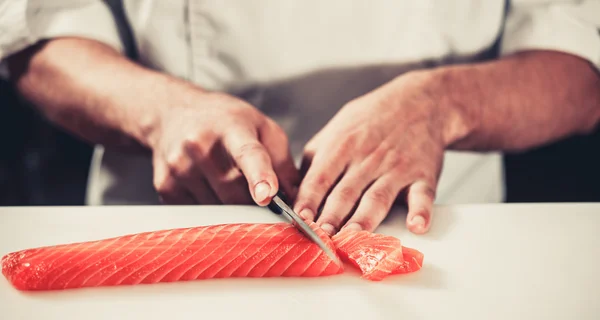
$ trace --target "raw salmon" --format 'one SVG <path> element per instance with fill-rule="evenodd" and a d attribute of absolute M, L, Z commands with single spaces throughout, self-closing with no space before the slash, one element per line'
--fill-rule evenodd
<path fill-rule="evenodd" d="M 364 231 L 344 230 L 333 237 L 334 246 L 337 248 L 337 252 L 343 260 L 352 264 L 361 270 L 363 278 L 374 281 L 379 281 L 391 274 L 400 274 L 413 272 L 417 271 L 421 268 L 424 257 L 422 253 L 414 249 L 401 246 L 400 240 L 394 237 Z"/>
<path fill-rule="evenodd" d="M 343 267 L 332 260 L 315 244 L 289 223 L 272 224 L 234 224 L 187 228 L 135 234 L 103 240 L 62 245 L 25 250 L 9 254 L 2 258 L 2 272 L 15 288 L 22 290 L 54 290 L 87 287 L 144 284 L 214 278 L 235 277 L 311 277 L 335 275 L 343 272 Z M 331 239 L 312 222 L 311 225 L 326 242 L 332 246 Z"/>
<path fill-rule="evenodd" d="M 415 249 L 403 246 L 402 248 L 403 258 L 403 264 L 397 268 L 392 271 L 392 274 L 403 274 L 415 272 L 421 269 L 423 264 L 424 257 L 423 253 Z"/>
<path fill-rule="evenodd" d="M 343 274 L 343 267 L 327 256 L 319 247 L 288 223 L 270 224 L 228 224 L 176 229 L 141 233 L 101 240 L 29 249 L 8 254 L 1 259 L 2 273 L 17 290 L 55 290 L 90 287 L 143 284 L 229 277 L 317 277 Z M 328 246 L 343 258 L 361 269 L 364 278 L 377 281 L 391 274 L 414 272 L 420 269 L 423 261 L 423 255 L 416 250 L 401 246 L 397 238 L 366 232 L 344 231 L 331 238 L 313 222 L 307 221 Z"/>

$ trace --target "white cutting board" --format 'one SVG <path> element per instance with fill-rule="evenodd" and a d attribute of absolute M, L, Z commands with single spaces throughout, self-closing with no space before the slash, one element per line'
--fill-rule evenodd
<path fill-rule="evenodd" d="M 0 319 L 162 319 L 206 319 L 251 318 L 308 319 L 312 317 L 334 319 L 600 319 L 600 204 L 533 205 L 480 205 L 437 207 L 432 231 L 424 236 L 413 235 L 405 230 L 403 213 L 394 213 L 378 231 L 399 237 L 404 245 L 421 250 L 425 254 L 424 269 L 414 274 L 394 276 L 376 284 L 360 279 L 356 272 L 327 278 L 223 279 L 178 283 L 70 290 L 60 292 L 24 293 L 14 290 L 4 278 L 0 278 Z M 276 222 L 280 219 L 265 209 L 253 207 L 155 207 L 108 207 L 0 208 L 0 255 L 25 248 L 105 238 L 131 233 L 162 229 L 221 223 L 246 222 Z"/>

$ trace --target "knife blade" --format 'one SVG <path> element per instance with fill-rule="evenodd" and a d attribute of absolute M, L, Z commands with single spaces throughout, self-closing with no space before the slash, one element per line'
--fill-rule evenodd
<path fill-rule="evenodd" d="M 335 254 L 325 243 L 311 227 L 305 222 L 303 218 L 293 211 L 287 203 L 286 198 L 281 192 L 278 192 L 273 198 L 271 202 L 267 207 L 273 212 L 280 215 L 285 214 L 288 218 L 292 220 L 292 224 L 298 229 L 306 236 L 320 247 L 336 264 L 341 265 L 341 262 Z"/>

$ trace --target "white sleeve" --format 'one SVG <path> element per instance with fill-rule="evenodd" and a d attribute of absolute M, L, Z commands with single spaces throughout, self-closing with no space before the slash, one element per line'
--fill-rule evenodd
<path fill-rule="evenodd" d="M 124 50 L 120 39 L 117 25 L 114 17 L 107 3 L 102 0 L 0 0 L 0 61 L 12 54 L 24 49 L 41 40 L 64 36 L 76 36 L 100 41 L 112 47 L 121 52 Z"/>
<path fill-rule="evenodd" d="M 600 70 L 600 0 L 512 0 L 510 4 L 499 53 L 504 56 L 513 53 L 526 50 L 539 49 L 560 51 L 578 56 L 588 60 Z"/>

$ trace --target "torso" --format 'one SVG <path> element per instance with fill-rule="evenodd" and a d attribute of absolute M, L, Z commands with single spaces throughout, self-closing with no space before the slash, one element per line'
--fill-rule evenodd
<path fill-rule="evenodd" d="M 429 0 L 411 1 L 348 1 L 342 0 L 320 1 L 315 0 L 299 1 L 264 0 L 251 1 L 183 0 L 158 1 L 144 0 L 124 0 L 125 10 L 135 38 L 139 61 L 147 66 L 191 81 L 207 89 L 228 92 L 247 100 L 281 124 L 290 136 L 292 152 L 299 159 L 303 146 L 346 102 L 371 90 L 408 70 L 446 64 L 480 60 L 493 56 L 493 46 L 503 28 L 505 1 L 460 0 L 449 2 Z M 89 199 L 90 204 L 157 203 L 153 188 L 150 158 L 98 151 L 91 171 Z M 488 154 L 447 152 L 438 192 L 438 203 L 475 202 L 497 202 L 503 199 L 502 164 L 500 154 Z"/>

